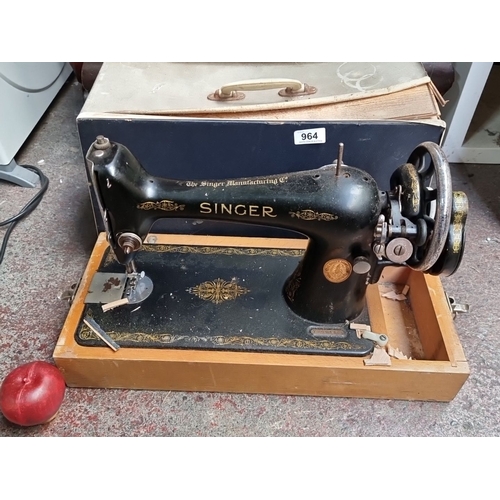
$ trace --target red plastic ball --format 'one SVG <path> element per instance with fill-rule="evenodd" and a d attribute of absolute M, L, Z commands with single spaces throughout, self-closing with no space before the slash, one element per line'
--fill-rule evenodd
<path fill-rule="evenodd" d="M 59 369 L 49 363 L 41 361 L 36 361 L 19 366 L 6 376 L 0 387 L 0 410 L 7 420 L 21 426 L 32 426 L 48 422 L 56 415 L 63 401 L 66 387 L 64 379 Z"/>

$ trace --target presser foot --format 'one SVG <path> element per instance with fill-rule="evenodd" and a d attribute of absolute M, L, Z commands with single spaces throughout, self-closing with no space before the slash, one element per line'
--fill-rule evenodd
<path fill-rule="evenodd" d="M 123 273 L 109 272 L 97 272 L 93 278 L 86 296 L 84 300 L 85 304 L 101 304 L 107 310 L 128 304 L 140 304 L 150 296 L 154 288 L 152 280 L 142 272 Z"/>
<path fill-rule="evenodd" d="M 134 273 L 128 274 L 128 277 L 124 292 L 123 297 L 127 299 L 129 304 L 137 304 L 141 303 L 151 295 L 154 287 L 152 280 L 143 272 L 139 273 Z"/>

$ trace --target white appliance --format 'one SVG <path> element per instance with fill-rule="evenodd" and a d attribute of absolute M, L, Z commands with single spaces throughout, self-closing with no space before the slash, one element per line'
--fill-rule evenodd
<path fill-rule="evenodd" d="M 25 187 L 35 187 L 38 182 L 38 176 L 33 172 L 24 168 L 16 163 L 15 156 L 73 70 L 68 63 L 60 62 L 44 62 L 30 63 L 0 62 L 0 179 L 15 183 Z"/>

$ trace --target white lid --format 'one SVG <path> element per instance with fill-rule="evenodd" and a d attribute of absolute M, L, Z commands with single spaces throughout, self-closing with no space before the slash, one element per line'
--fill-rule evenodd
<path fill-rule="evenodd" d="M 426 84 L 431 81 L 420 63 L 348 63 L 104 63 L 84 106 L 82 112 L 124 113 L 133 114 L 174 115 L 201 113 L 231 113 L 300 107 L 334 103 L 386 94 Z M 251 86 L 258 87 L 263 79 L 268 83 L 270 79 L 280 80 L 287 79 L 296 80 L 317 89 L 313 94 L 290 97 L 279 95 L 280 87 L 266 90 L 249 90 Z M 207 97 L 226 84 L 250 80 L 243 89 L 244 98 L 240 100 L 211 100 Z"/>

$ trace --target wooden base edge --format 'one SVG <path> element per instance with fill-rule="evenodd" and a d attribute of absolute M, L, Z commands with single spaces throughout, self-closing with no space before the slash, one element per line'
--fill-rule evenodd
<path fill-rule="evenodd" d="M 346 364 L 344 358 L 333 359 L 328 365 L 321 363 L 306 365 L 290 359 L 288 364 L 273 363 L 272 358 L 267 365 L 261 363 L 250 355 L 246 355 L 248 363 L 203 360 L 197 359 L 197 351 L 190 352 L 189 360 L 155 359 L 121 359 L 117 360 L 77 357 L 69 357 L 56 350 L 53 359 L 64 375 L 68 386 L 73 387 L 116 388 L 146 390 L 160 390 L 295 395 L 438 401 L 451 401 L 457 394 L 469 375 L 468 363 L 458 363 L 457 367 L 450 369 L 449 364 L 440 362 L 418 362 L 410 360 L 394 360 L 391 367 L 364 366 L 362 361 Z M 283 355 L 292 359 L 295 355 Z"/>
<path fill-rule="evenodd" d="M 83 347 L 75 342 L 74 336 L 83 308 L 83 298 L 107 244 L 102 233 L 92 255 L 53 354 L 54 361 L 64 375 L 67 385 L 71 387 L 106 388 L 269 394 L 439 401 L 452 401 L 468 378 L 469 370 L 449 313 L 446 309 L 444 294 L 438 279 L 419 278 L 412 286 L 414 291 L 432 289 L 426 309 L 420 315 L 430 314 L 440 319 L 431 324 L 436 345 L 443 345 L 442 359 L 422 360 L 392 359 L 392 366 L 365 366 L 362 358 L 316 355 L 207 351 L 172 349 L 148 349 L 122 348 L 116 352 L 104 347 Z M 176 236 L 158 235 L 159 243 L 183 243 L 187 240 L 190 244 L 249 245 L 249 238 Z M 304 240 L 258 239 L 258 246 L 304 247 Z M 380 313 L 376 321 L 381 333 L 387 332 L 386 315 Z M 404 270 L 403 274 L 392 274 L 391 279 L 407 282 L 409 270 Z M 378 305 L 381 299 L 377 298 L 374 303 Z M 373 288 L 371 293 L 379 297 Z"/>

